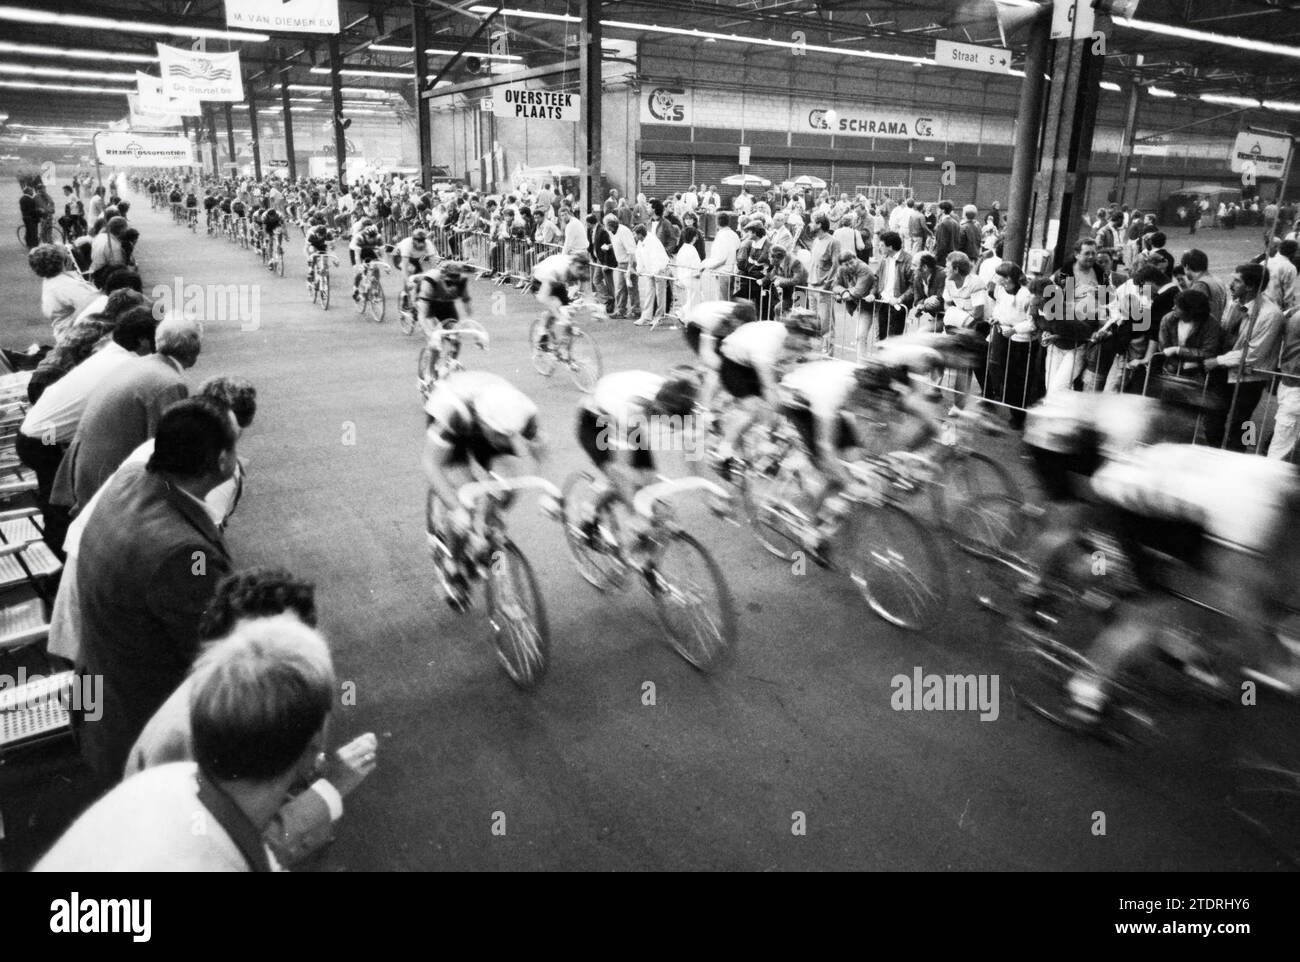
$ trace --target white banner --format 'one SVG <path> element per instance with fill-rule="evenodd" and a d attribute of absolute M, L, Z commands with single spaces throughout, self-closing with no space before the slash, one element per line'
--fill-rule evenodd
<path fill-rule="evenodd" d="M 640 110 L 642 123 L 682 126 L 689 126 L 693 125 L 692 92 L 688 89 L 677 87 L 661 87 L 643 88 Z"/>
<path fill-rule="evenodd" d="M 162 80 L 136 70 L 138 109 L 139 113 L 152 114 L 162 116 L 200 116 L 201 106 L 198 100 L 169 99 L 163 92 Z"/>
<path fill-rule="evenodd" d="M 130 113 L 130 125 L 134 128 L 147 128 L 178 127 L 182 125 L 181 115 L 173 113 L 155 113 L 142 109 L 139 95 L 127 94 Z"/>
<path fill-rule="evenodd" d="M 169 98 L 185 100 L 226 101 L 242 101 L 244 97 L 238 52 L 222 53 L 199 53 L 158 44 L 163 90 Z"/>
<path fill-rule="evenodd" d="M 187 166 L 193 163 L 190 141 L 182 135 L 157 134 L 139 135 L 129 132 L 104 132 L 96 135 L 95 142 L 99 161 L 105 164 L 121 167 L 142 167 Z"/>
<path fill-rule="evenodd" d="M 1286 162 L 1292 145 L 1291 138 L 1259 135 L 1244 131 L 1238 134 L 1233 149 L 1230 166 L 1233 172 L 1241 173 L 1252 169 L 1256 178 L 1281 178 L 1285 170 Z"/>
<path fill-rule="evenodd" d="M 499 118 L 576 122 L 580 120 L 580 95 L 543 89 L 532 89 L 516 85 L 504 85 L 493 90 L 493 114 Z"/>
<path fill-rule="evenodd" d="M 328 34 L 340 34 L 339 0 L 225 0 L 227 26 L 248 29 L 267 30 L 275 32 L 298 32 Z"/>

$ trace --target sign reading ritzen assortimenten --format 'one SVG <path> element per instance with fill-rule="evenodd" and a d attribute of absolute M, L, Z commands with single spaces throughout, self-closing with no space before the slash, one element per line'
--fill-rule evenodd
<path fill-rule="evenodd" d="M 121 167 L 189 166 L 193 162 L 191 144 L 188 138 L 183 135 L 143 135 L 124 131 L 98 133 L 94 139 L 98 158 L 101 163 Z"/>
<path fill-rule="evenodd" d="M 1281 178 L 1285 171 L 1287 159 L 1292 146 L 1290 138 L 1255 134 L 1248 131 L 1242 131 L 1237 135 L 1230 160 L 1230 169 L 1234 172 L 1241 173 L 1251 168 L 1256 177 L 1269 178 Z"/>
<path fill-rule="evenodd" d="M 576 122 L 580 121 L 581 100 L 578 94 L 542 89 L 532 89 L 521 86 L 507 85 L 493 89 L 492 112 L 498 118 Z"/>

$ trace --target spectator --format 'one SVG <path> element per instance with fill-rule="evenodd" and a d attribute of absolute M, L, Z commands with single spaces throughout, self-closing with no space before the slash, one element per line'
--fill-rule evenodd
<path fill-rule="evenodd" d="M 1227 372 L 1226 391 L 1229 395 L 1229 410 L 1226 422 L 1228 450 L 1243 451 L 1249 446 L 1248 439 L 1257 436 L 1251 420 L 1271 376 L 1265 372 L 1277 365 L 1285 321 L 1283 314 L 1275 302 L 1260 293 L 1265 279 L 1262 265 L 1247 263 L 1238 266 L 1230 288 L 1232 299 L 1224 318 L 1224 346 L 1232 345 L 1227 352 L 1204 360 L 1206 371 L 1222 369 Z"/>
<path fill-rule="evenodd" d="M 133 465 L 122 470 L 103 494 L 81 537 L 76 573 L 80 599 L 81 648 L 77 664 L 77 675 L 102 678 L 102 717 L 87 725 L 79 712 L 72 712 L 83 757 L 99 781 L 110 786 L 120 777 L 128 751 L 149 718 L 180 683 L 197 652 L 199 618 L 232 565 L 222 537 L 204 507 L 205 496 L 232 477 L 237 466 L 237 434 L 228 410 L 212 400 L 192 397 L 170 407 L 159 424 L 154 451 L 146 466 Z"/>
<path fill-rule="evenodd" d="M 16 454 L 37 475 L 37 500 L 45 519 L 45 539 L 50 548 L 60 555 L 68 518 L 67 510 L 51 503 L 54 482 L 64 456 L 75 434 L 90 395 L 111 373 L 134 357 L 153 352 L 157 322 L 149 308 L 139 306 L 124 313 L 117 322 L 111 341 L 45 389 L 26 415 L 16 439 Z"/>
<path fill-rule="evenodd" d="M 1163 359 L 1163 374 L 1167 377 L 1191 378 L 1199 381 L 1205 377 L 1204 360 L 1218 355 L 1222 341 L 1222 331 L 1218 322 L 1213 316 L 1210 301 L 1203 291 L 1194 288 L 1178 293 L 1172 310 L 1159 319 L 1158 347 Z"/>
<path fill-rule="evenodd" d="M 982 233 L 976 219 L 978 215 L 978 210 L 973 204 L 967 204 L 963 208 L 956 249 L 965 255 L 973 265 L 978 262 L 982 246 Z"/>
<path fill-rule="evenodd" d="M 883 254 L 878 269 L 876 299 L 873 305 L 873 337 L 880 340 L 903 333 L 906 320 L 906 300 L 912 281 L 912 256 L 902 250 L 902 239 L 896 232 L 888 231 L 880 236 L 880 248 Z"/>
<path fill-rule="evenodd" d="M 666 299 L 667 271 L 670 261 L 667 253 L 656 235 L 647 224 L 640 224 L 632 231 L 637 240 L 635 252 L 635 268 L 639 281 L 642 310 L 640 318 L 634 324 L 640 326 L 656 324 L 666 311 Z"/>
<path fill-rule="evenodd" d="M 1283 376 L 1279 379 L 1277 393 L 1277 406 L 1274 431 L 1267 453 L 1270 458 L 1296 463 L 1297 438 L 1300 434 L 1300 306 L 1287 313 L 1283 335 L 1279 370 Z"/>
<path fill-rule="evenodd" d="M 563 208 L 560 213 L 560 222 L 563 232 L 563 243 L 561 253 L 575 253 L 581 251 L 587 251 L 590 243 L 586 230 L 581 220 L 568 208 Z"/>
<path fill-rule="evenodd" d="M 74 439 L 56 478 L 51 501 L 75 509 L 85 506 L 102 484 L 140 444 L 153 437 L 164 411 L 174 402 L 184 398 L 189 393 L 181 373 L 195 365 L 201 349 L 201 330 L 196 320 L 173 318 L 161 323 L 156 330 L 156 352 L 151 356 L 131 360 L 105 377 L 89 397 Z"/>
<path fill-rule="evenodd" d="M 28 399 L 30 404 L 36 404 L 46 389 L 88 358 L 103 338 L 107 328 L 97 320 L 92 320 L 65 330 L 53 347 L 38 364 L 27 384 Z"/>
<path fill-rule="evenodd" d="M 67 562 L 58 586 L 52 612 L 48 649 L 51 654 L 75 664 L 80 650 L 80 599 L 76 570 L 81 536 L 105 489 L 112 484 L 116 475 L 131 465 L 146 465 L 154 450 L 154 441 L 151 437 L 134 450 L 115 473 L 78 513 L 69 527 L 65 544 Z M 208 380 L 199 389 L 198 396 L 219 403 L 231 413 L 239 438 L 251 424 L 256 412 L 256 391 L 246 379 L 217 376 Z M 241 460 L 233 477 L 210 491 L 204 499 L 204 505 L 218 529 L 223 532 L 241 498 L 245 470 Z"/>
<path fill-rule="evenodd" d="M 845 214 L 838 220 L 839 225 L 834 231 L 832 236 L 841 253 L 848 251 L 865 262 L 869 260 L 871 251 L 864 247 L 861 235 L 855 226 L 855 217 L 850 214 Z"/>
<path fill-rule="evenodd" d="M 611 237 L 612 247 L 616 266 L 612 273 L 615 293 L 615 308 L 613 318 L 623 318 L 640 315 L 639 294 L 632 271 L 632 264 L 635 254 L 636 239 L 631 229 L 616 217 L 606 217 L 606 227 Z"/>
<path fill-rule="evenodd" d="M 909 252 L 915 254 L 925 249 L 926 238 L 929 232 L 925 217 L 919 202 L 909 199 L 906 220 L 908 247 Z"/>
<path fill-rule="evenodd" d="M 953 206 L 950 200 L 942 200 L 939 204 L 940 216 L 936 222 L 935 231 L 935 243 L 933 252 L 937 262 L 946 264 L 948 255 L 953 251 L 958 249 L 960 238 L 960 229 L 957 221 L 952 214 Z"/>
<path fill-rule="evenodd" d="M 998 281 L 994 288 L 991 315 L 993 330 L 989 336 L 1003 339 L 1003 346 L 990 348 L 989 380 L 987 396 L 1012 406 L 1010 418 L 1013 427 L 1023 427 L 1026 408 L 1037 400 L 1041 393 L 1040 377 L 1041 361 L 1036 329 L 1032 314 L 1033 294 L 1019 265 L 1010 261 L 1002 261 L 997 268 Z"/>
<path fill-rule="evenodd" d="M 20 199 L 20 216 L 24 230 L 24 245 L 29 251 L 40 244 L 40 229 L 41 219 L 39 209 L 35 197 L 35 189 L 29 185 L 22 188 Z"/>
<path fill-rule="evenodd" d="M 771 290 L 770 305 L 771 312 L 775 315 L 791 311 L 802 290 L 807 287 L 808 279 L 807 271 L 802 262 L 793 252 L 779 245 L 773 245 L 770 255 L 771 263 L 769 274 L 763 283 Z"/>
<path fill-rule="evenodd" d="M 1297 251 L 1300 247 L 1295 240 L 1283 240 L 1277 247 L 1276 252 L 1267 259 L 1268 280 L 1265 295 L 1285 313 L 1297 306 L 1297 270 L 1295 262 Z"/>
<path fill-rule="evenodd" d="M 105 230 L 96 236 L 92 244 L 91 277 L 97 288 L 103 289 L 107 275 L 113 268 L 130 266 L 129 252 L 123 248 L 123 235 L 127 229 L 127 221 L 122 216 L 116 216 L 107 222 Z"/>
<path fill-rule="evenodd" d="M 727 300 L 731 299 L 732 281 L 736 266 L 736 255 L 740 245 L 740 238 L 731 227 L 731 215 L 724 212 L 717 215 L 717 230 L 709 257 L 704 260 L 703 266 L 706 271 L 705 293 L 709 293 L 709 279 L 712 278 L 716 296 L 707 298 L 713 300 Z"/>
<path fill-rule="evenodd" d="M 240 623 L 229 638 L 208 648 L 194 667 L 189 713 L 194 762 L 176 762 L 152 768 L 123 782 L 82 816 L 36 867 L 41 871 L 105 870 L 272 871 L 279 867 L 264 840 L 291 787 L 314 773 L 335 693 L 335 677 L 327 644 L 319 634 L 290 615 Z M 205 831 L 194 831 L 196 812 L 206 814 Z M 373 752 L 366 752 L 360 763 L 373 765 Z"/>
<path fill-rule="evenodd" d="M 50 244 L 41 244 L 31 249 L 28 258 L 29 267 L 42 281 L 41 305 L 42 313 L 51 324 L 53 335 L 56 340 L 72 323 L 74 317 L 96 298 L 98 291 L 75 271 L 64 248 Z"/>
<path fill-rule="evenodd" d="M 942 329 L 941 321 L 943 313 L 943 294 L 947 281 L 947 271 L 939 266 L 932 253 L 925 252 L 912 258 L 913 276 L 911 287 L 904 295 L 903 306 L 909 310 L 908 330 L 923 330 L 930 332 Z"/>
<path fill-rule="evenodd" d="M 102 291 L 97 292 L 96 298 L 85 305 L 75 318 L 73 324 L 78 325 L 95 315 L 101 315 L 100 320 L 107 321 L 119 315 L 126 309 L 133 306 L 139 306 L 146 303 L 142 293 L 143 284 L 139 274 L 131 268 L 116 268 L 108 273 Z M 139 296 L 129 301 L 121 299 L 114 300 L 112 295 L 119 291 L 133 292 Z M 117 308 L 114 312 L 109 304 L 116 304 Z"/>
<path fill-rule="evenodd" d="M 682 289 L 682 299 L 680 308 L 677 313 L 685 327 L 685 319 L 696 304 L 702 302 L 702 258 L 700 254 L 701 240 L 695 227 L 686 227 L 682 234 L 682 242 L 674 259 L 674 274 Z"/>
<path fill-rule="evenodd" d="M 971 260 L 963 253 L 956 251 L 949 255 L 947 263 L 946 282 L 943 289 L 944 317 L 945 328 L 951 333 L 963 328 L 973 328 L 982 318 L 984 304 L 980 282 L 973 270 Z"/>
<path fill-rule="evenodd" d="M 810 293 L 810 308 L 816 312 L 824 335 L 832 335 L 832 298 L 819 292 L 829 289 L 839 259 L 837 246 L 831 233 L 829 218 L 825 215 L 818 215 L 813 221 L 815 229 L 811 246 L 808 273 Z"/>
<path fill-rule="evenodd" d="M 1208 297 L 1210 316 L 1217 325 L 1221 322 L 1228 302 L 1228 291 L 1222 281 L 1209 272 L 1208 256 L 1202 251 L 1194 248 L 1184 253 L 1181 259 L 1181 264 L 1188 282 L 1188 289 L 1199 290 Z M 1155 319 L 1158 324 L 1160 318 Z"/>
<path fill-rule="evenodd" d="M 609 229 L 603 224 L 596 213 L 587 216 L 587 222 L 591 237 L 588 252 L 592 261 L 592 275 L 593 293 L 602 301 L 607 314 L 614 314 L 616 307 L 613 268 L 618 266 Z"/>

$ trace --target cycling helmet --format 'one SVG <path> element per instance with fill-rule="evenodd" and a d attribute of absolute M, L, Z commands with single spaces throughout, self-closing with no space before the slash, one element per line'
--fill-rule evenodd
<path fill-rule="evenodd" d="M 693 412 L 697 397 L 697 385 L 693 379 L 686 377 L 670 377 L 663 382 L 651 403 L 653 412 L 671 417 L 675 416 L 686 417 Z"/>
<path fill-rule="evenodd" d="M 805 308 L 794 308 L 787 313 L 784 318 L 784 323 L 789 333 L 800 334 L 811 337 L 822 336 L 822 327 L 820 319 L 815 311 Z"/>
<path fill-rule="evenodd" d="M 423 245 L 427 239 L 427 232 L 423 229 L 417 228 L 410 235 L 412 241 L 416 244 Z"/>
<path fill-rule="evenodd" d="M 530 440 L 536 433 L 538 410 L 534 402 L 519 390 L 509 385 L 503 385 L 498 389 L 486 393 L 474 402 L 474 411 L 478 421 L 485 428 L 497 434 L 514 437 L 519 436 Z"/>

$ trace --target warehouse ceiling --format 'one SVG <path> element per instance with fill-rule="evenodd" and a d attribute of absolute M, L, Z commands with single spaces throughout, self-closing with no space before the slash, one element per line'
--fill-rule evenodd
<path fill-rule="evenodd" d="M 791 51 L 777 44 L 803 42 L 819 63 L 838 56 L 844 63 L 877 64 L 890 60 L 929 62 L 937 39 L 1010 47 L 1015 65 L 1023 63 L 1029 0 L 704 0 L 604 0 L 601 14 L 607 39 L 636 40 L 644 49 L 689 50 L 701 57 L 744 58 L 779 66 Z M 1266 101 L 1300 101 L 1300 61 L 1293 56 L 1196 41 L 1120 24 L 1099 12 L 1096 27 L 1105 34 L 1106 80 L 1156 85 L 1183 95 L 1214 93 Z M 454 52 L 464 44 L 482 60 L 474 74 L 463 60 L 444 72 L 452 59 L 446 52 L 430 56 L 430 72 L 452 83 L 481 77 L 486 69 L 515 70 L 577 59 L 579 3 L 560 0 L 506 0 L 505 12 L 471 41 L 484 15 L 499 6 L 486 0 L 425 0 L 431 49 Z M 1158 25 L 1223 34 L 1279 45 L 1300 46 L 1300 0 L 1140 0 L 1130 17 Z M 342 0 L 340 46 L 348 68 L 412 72 L 411 2 Z M 326 40 L 308 35 L 274 35 L 268 42 L 208 41 L 217 49 L 239 49 L 247 85 L 270 104 L 282 77 L 292 84 L 324 86 L 329 78 L 317 71 L 329 61 Z M 12 144 L 13 126 L 103 125 L 126 115 L 122 96 L 0 86 L 0 113 L 8 115 L 3 141 Z M 111 17 L 117 20 L 225 29 L 223 0 L 109 0 L 94 5 L 38 2 L 22 4 L 23 9 Z M 4 33 L 8 44 L 49 45 L 108 53 L 151 55 L 160 36 L 7 21 Z M 121 79 L 65 82 L 109 85 L 128 84 L 133 69 L 156 70 L 156 64 L 49 58 L 31 51 L 0 49 L 0 65 L 94 69 L 122 75 Z M 374 98 L 398 111 L 411 107 L 413 84 L 399 77 L 347 76 L 350 99 Z M 0 81 L 61 82 L 7 73 Z M 737 44 L 731 36 L 767 41 L 766 45 Z M 324 98 L 324 91 L 298 90 L 295 96 Z M 864 58 L 864 54 L 886 55 L 884 60 Z"/>

